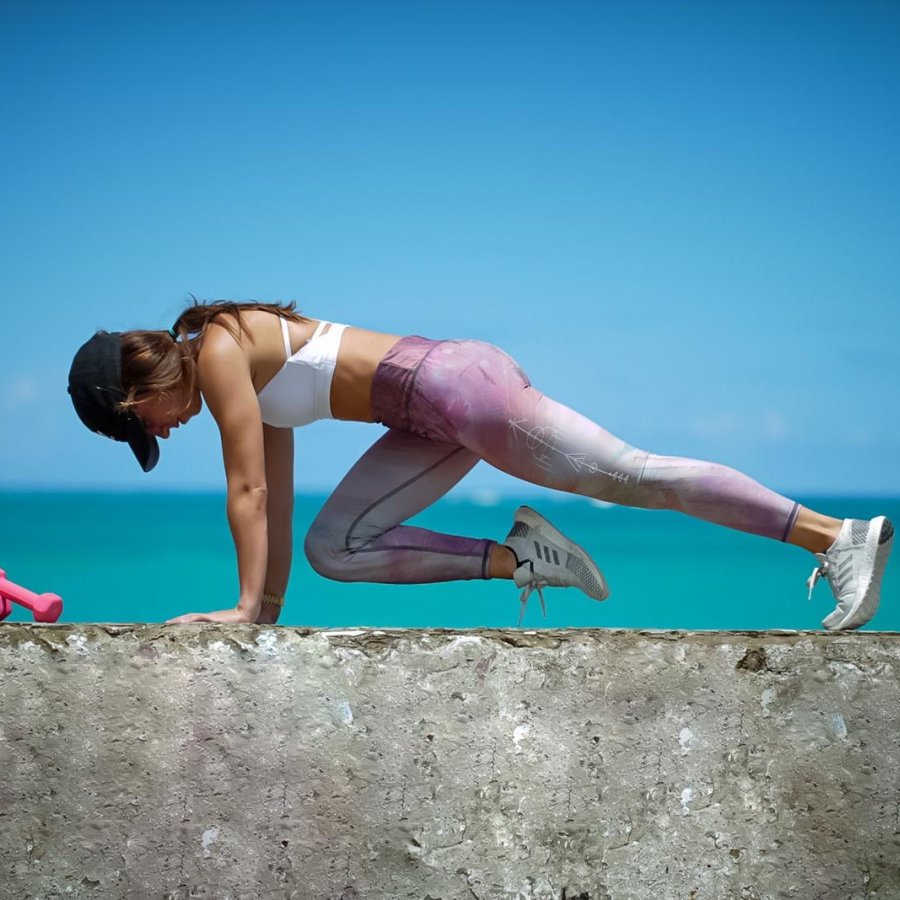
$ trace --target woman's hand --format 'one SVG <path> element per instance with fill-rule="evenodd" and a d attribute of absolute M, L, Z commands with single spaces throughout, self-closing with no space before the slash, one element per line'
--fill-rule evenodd
<path fill-rule="evenodd" d="M 249 624 L 255 622 L 248 615 L 238 608 L 225 610 L 208 613 L 192 613 L 183 615 L 166 621 L 166 624 L 177 624 L 211 622 L 216 623 L 238 624 L 245 623 Z"/>

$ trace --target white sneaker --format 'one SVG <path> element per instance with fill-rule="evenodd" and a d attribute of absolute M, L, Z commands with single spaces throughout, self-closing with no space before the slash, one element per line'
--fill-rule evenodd
<path fill-rule="evenodd" d="M 515 553 L 518 565 L 514 572 L 514 582 L 522 590 L 519 625 L 523 618 L 529 597 L 533 591 L 537 590 L 544 615 L 546 610 L 542 589 L 548 586 L 577 587 L 595 600 L 605 600 L 609 595 L 609 589 L 602 573 L 587 553 L 580 547 L 568 539 L 535 510 L 523 505 L 516 511 L 513 525 L 504 543 Z"/>
<path fill-rule="evenodd" d="M 818 578 L 825 576 L 838 603 L 835 610 L 821 622 L 825 628 L 831 630 L 855 629 L 869 621 L 878 609 L 882 576 L 892 545 L 894 528 L 883 515 L 869 520 L 845 519 L 836 540 L 824 554 L 815 554 L 821 563 L 807 581 L 810 599 Z"/>

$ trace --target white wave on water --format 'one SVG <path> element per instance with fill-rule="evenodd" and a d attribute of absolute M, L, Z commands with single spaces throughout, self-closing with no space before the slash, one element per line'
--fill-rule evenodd
<path fill-rule="evenodd" d="M 470 494 L 468 498 L 469 502 L 482 507 L 494 507 L 500 504 L 503 498 L 502 494 L 499 491 L 490 489 L 478 489 Z"/>

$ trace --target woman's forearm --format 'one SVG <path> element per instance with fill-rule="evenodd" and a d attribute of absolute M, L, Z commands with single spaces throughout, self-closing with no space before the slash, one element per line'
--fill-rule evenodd
<path fill-rule="evenodd" d="M 268 517 L 268 560 L 265 584 L 265 593 L 283 598 L 287 591 L 292 560 L 292 504 L 279 503 L 281 508 L 272 510 L 271 496 Z M 281 611 L 280 607 L 270 603 L 263 603 L 256 621 L 261 624 L 272 624 L 277 622 Z"/>
<path fill-rule="evenodd" d="M 238 608 L 249 617 L 249 621 L 255 621 L 259 613 L 262 595 L 265 589 L 268 561 L 268 544 L 265 488 L 233 489 L 229 486 L 227 502 L 227 515 L 236 550 L 239 581 L 239 597 Z"/>
<path fill-rule="evenodd" d="M 292 560 L 292 510 L 281 511 L 279 515 L 273 515 L 270 509 L 267 522 L 268 544 L 268 555 L 265 582 L 265 593 L 282 596 L 286 593 L 288 584 Z"/>

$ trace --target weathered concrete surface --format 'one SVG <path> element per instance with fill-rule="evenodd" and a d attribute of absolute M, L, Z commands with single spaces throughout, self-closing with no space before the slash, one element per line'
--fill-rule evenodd
<path fill-rule="evenodd" d="M 198 626 L 4 626 L 0 630 L 0 897 L 236 898 L 567 898 L 900 898 L 900 634 L 553 632 L 321 632 L 277 628 Z"/>

